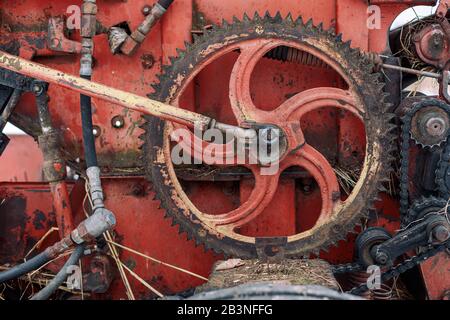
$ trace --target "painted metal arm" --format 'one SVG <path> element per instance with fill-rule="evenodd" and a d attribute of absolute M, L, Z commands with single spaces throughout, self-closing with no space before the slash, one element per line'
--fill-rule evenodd
<path fill-rule="evenodd" d="M 214 119 L 200 114 L 179 108 L 154 100 L 104 85 L 62 72 L 28 60 L 0 51 L 0 68 L 4 68 L 14 72 L 60 86 L 94 98 L 101 99 L 124 107 L 133 110 L 192 127 L 196 126 L 202 130 L 205 130 L 216 123 Z"/>

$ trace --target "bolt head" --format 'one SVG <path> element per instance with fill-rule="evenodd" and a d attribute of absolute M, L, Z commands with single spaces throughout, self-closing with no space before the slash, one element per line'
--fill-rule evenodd
<path fill-rule="evenodd" d="M 450 231 L 446 226 L 442 225 L 437 225 L 433 230 L 433 236 L 436 240 L 440 242 L 444 242 L 448 240 L 450 237 Z"/>
<path fill-rule="evenodd" d="M 440 136 L 444 134 L 446 129 L 446 125 L 445 120 L 439 117 L 433 117 L 429 119 L 428 119 L 426 123 L 426 130 L 429 135 L 434 136 Z"/>
<path fill-rule="evenodd" d="M 125 121 L 123 117 L 119 115 L 118 116 L 114 116 L 111 120 L 111 124 L 113 128 L 119 129 L 124 127 L 125 123 Z"/>
<path fill-rule="evenodd" d="M 142 13 L 145 15 L 151 14 L 150 13 L 152 9 L 151 6 L 147 5 L 146 5 L 142 8 Z"/>
<path fill-rule="evenodd" d="M 388 259 L 389 258 L 387 254 L 383 252 L 378 252 L 376 255 L 376 259 L 379 263 L 384 265 L 385 264 L 387 263 Z"/>

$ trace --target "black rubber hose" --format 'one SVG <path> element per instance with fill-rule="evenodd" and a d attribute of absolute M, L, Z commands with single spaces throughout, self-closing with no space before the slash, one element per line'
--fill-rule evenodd
<path fill-rule="evenodd" d="M 77 265 L 84 252 L 84 245 L 78 245 L 74 251 L 61 269 L 53 279 L 48 284 L 48 285 L 41 290 L 30 299 L 32 300 L 47 300 L 66 280 L 69 274 L 67 269 L 72 266 Z"/>
<path fill-rule="evenodd" d="M 48 253 L 44 251 L 31 259 L 6 271 L 0 273 L 0 284 L 5 282 L 11 280 L 15 279 L 37 269 L 46 263 L 51 260 L 51 258 Z"/>
<path fill-rule="evenodd" d="M 95 142 L 95 138 L 93 132 L 92 112 L 92 108 L 91 97 L 84 95 L 80 95 L 80 103 L 82 123 L 83 142 L 85 155 L 85 159 L 87 168 L 92 167 L 98 166 L 96 151 Z M 91 76 L 80 76 L 85 79 L 91 80 Z"/>
<path fill-rule="evenodd" d="M 174 1 L 175 0 L 159 0 L 158 2 L 161 6 L 167 10 Z"/>

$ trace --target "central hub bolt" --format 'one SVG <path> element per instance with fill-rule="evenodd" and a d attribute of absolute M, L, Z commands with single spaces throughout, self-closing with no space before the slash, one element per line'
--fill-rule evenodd
<path fill-rule="evenodd" d="M 434 136 L 440 136 L 444 134 L 446 129 L 446 125 L 445 120 L 439 117 L 433 117 L 429 119 L 428 119 L 426 123 L 426 130 L 429 135 Z"/>
<path fill-rule="evenodd" d="M 388 255 L 386 253 L 382 252 L 378 252 L 376 255 L 376 261 L 383 265 L 385 265 L 387 263 L 388 259 Z"/>

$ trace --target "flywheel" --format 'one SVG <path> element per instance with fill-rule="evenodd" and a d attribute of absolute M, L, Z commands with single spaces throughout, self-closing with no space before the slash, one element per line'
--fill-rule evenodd
<path fill-rule="evenodd" d="M 282 252 L 286 258 L 302 257 L 316 254 L 343 239 L 367 216 L 384 183 L 388 181 L 394 147 L 391 121 L 393 117 L 389 112 L 379 74 L 373 73 L 373 66 L 369 59 L 345 42 L 331 30 L 323 30 L 322 26 L 315 27 L 311 21 L 304 23 L 300 17 L 296 21 L 289 15 L 284 19 L 278 14 L 274 17 L 255 14 L 253 18 L 234 19 L 232 23 L 223 22 L 222 27 L 215 27 L 199 37 L 165 67 L 152 98 L 182 108 L 190 108 L 216 118 L 225 113 L 226 103 L 220 104 L 218 100 L 202 102 L 202 97 L 220 87 L 227 90 L 221 101 L 226 98 L 232 116 L 224 116 L 220 121 L 244 127 L 252 123 L 263 123 L 287 129 L 287 154 L 279 160 L 278 169 L 273 175 L 263 175 L 259 164 L 241 164 L 230 176 L 244 173 L 250 177 L 251 191 L 234 201 L 235 206 L 217 214 L 207 212 L 198 206 L 185 186 L 186 177 L 180 174 L 179 166 L 171 158 L 174 145 L 172 133 L 181 126 L 152 117 L 146 117 L 143 153 L 144 162 L 158 198 L 167 215 L 189 238 L 219 253 L 239 258 L 253 258 L 263 255 L 271 256 Z M 286 234 L 270 233 L 268 235 L 241 231 L 265 211 L 272 204 L 272 222 L 281 219 L 272 203 L 277 203 L 277 190 L 281 181 L 290 168 L 301 168 L 301 175 L 308 175 L 315 183 L 319 191 L 319 213 L 317 219 L 307 228 L 298 228 Z M 302 123 L 309 113 L 319 112 L 325 108 L 332 109 L 337 118 L 345 114 L 364 129 L 361 163 L 352 188 L 345 193 L 337 173 L 336 165 L 339 156 L 332 160 L 319 146 L 323 139 L 308 140 L 315 136 L 307 133 Z M 334 73 L 340 80 L 335 83 L 311 88 L 307 82 L 301 82 L 305 90 L 296 89 L 274 108 L 263 108 L 255 102 L 254 70 L 275 60 L 280 65 L 286 61 L 299 63 L 312 72 Z M 182 151 L 195 159 L 202 158 L 202 151 L 214 143 L 191 132 L 190 137 L 200 148 L 182 145 Z M 239 166 L 235 163 L 219 164 L 203 162 L 197 165 L 193 176 L 200 180 L 210 171 L 228 170 Z M 277 86 L 260 89 L 262 104 L 276 95 Z M 207 68 L 209 76 L 204 89 L 199 89 L 198 78 Z M 218 80 L 226 71 L 231 60 L 228 81 Z M 210 196 L 210 202 L 221 201 L 221 195 L 215 200 L 217 193 Z M 208 197 L 209 188 L 204 186 L 201 197 Z M 351 130 L 357 131 L 358 125 L 347 124 Z M 201 110 L 205 103 L 215 108 Z M 322 112 L 321 116 L 324 120 L 330 113 Z M 221 66 L 216 72 L 212 64 Z M 328 81 L 326 77 L 317 81 Z M 280 77 L 278 83 L 286 80 Z M 324 140 L 336 138 L 328 136 Z"/>

